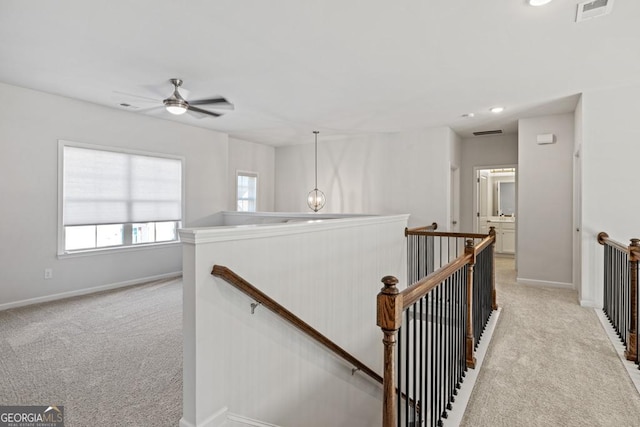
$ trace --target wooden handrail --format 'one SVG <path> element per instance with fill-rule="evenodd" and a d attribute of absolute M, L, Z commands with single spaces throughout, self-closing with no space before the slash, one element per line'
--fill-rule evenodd
<path fill-rule="evenodd" d="M 404 233 L 407 235 L 416 235 L 420 236 L 420 235 L 440 237 L 451 237 L 471 239 L 483 238 L 487 237 L 487 234 L 473 233 L 444 232 L 430 231 L 416 231 L 408 230 Z"/>
<path fill-rule="evenodd" d="M 383 380 L 381 376 L 362 362 L 288 310 L 280 304 L 252 285 L 227 267 L 218 265 L 214 265 L 211 274 L 224 280 L 267 308 L 274 313 L 286 320 L 299 330 L 351 364 L 357 369 L 361 371 L 379 383 L 383 385 Z"/>
<path fill-rule="evenodd" d="M 473 246 L 473 254 L 469 253 L 460 256 L 426 277 L 401 291 L 403 306 L 403 310 L 410 306 L 421 298 L 456 271 L 473 261 L 473 257 L 490 245 L 494 243 L 495 239 L 495 235 L 479 235 L 485 238 L 480 242 Z"/>
<path fill-rule="evenodd" d="M 472 258 L 472 254 L 464 254 L 417 282 L 400 292 L 402 299 L 402 310 L 406 309 L 428 293 L 434 288 L 441 283 L 456 271 L 468 264 Z"/>
<path fill-rule="evenodd" d="M 425 232 L 432 231 L 437 229 L 437 224 L 438 223 L 434 222 L 430 225 L 412 228 L 411 229 L 407 228 L 405 228 L 405 236 L 412 234 L 416 232 Z"/>
<path fill-rule="evenodd" d="M 495 231 L 494 233 L 487 236 L 484 239 L 474 246 L 474 251 L 476 255 L 486 248 L 488 246 L 494 243 L 495 241 Z"/>
<path fill-rule="evenodd" d="M 609 238 L 608 234 L 604 232 L 600 232 L 597 236 L 597 241 L 602 245 L 608 245 L 613 247 L 623 252 L 630 253 L 629 248 L 628 246 Z"/>

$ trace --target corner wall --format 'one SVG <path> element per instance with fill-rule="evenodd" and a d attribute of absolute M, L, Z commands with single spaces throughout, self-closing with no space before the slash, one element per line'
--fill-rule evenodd
<path fill-rule="evenodd" d="M 62 258 L 57 257 L 57 202 L 58 143 L 59 139 L 181 156 L 185 158 L 185 226 L 191 226 L 219 211 L 228 209 L 228 160 L 230 149 L 226 134 L 138 114 L 0 83 L 0 98 L 13 100 L 0 105 L 0 168 L 2 172 L 0 212 L 0 237 L 3 243 L 0 259 L 0 309 L 135 283 L 152 278 L 180 274 L 182 267 L 182 249 L 179 243 L 160 247 Z M 262 153 L 247 143 L 240 143 L 242 152 Z M 45 281 L 42 274 L 45 268 L 53 268 L 53 278 Z M 233 163 L 239 168 L 248 167 L 239 160 Z"/>
<path fill-rule="evenodd" d="M 331 140 L 318 136 L 318 187 L 326 194 L 327 202 L 322 212 L 349 213 L 385 214 L 411 213 L 409 225 L 416 226 L 430 224 L 435 221 L 442 227 L 449 222 L 449 184 L 451 157 L 455 151 L 455 135 L 447 126 L 412 132 L 356 136 Z M 280 147 L 276 148 L 276 178 L 275 207 L 277 211 L 292 212 L 307 212 L 306 197 L 314 185 L 314 144 Z"/>
<path fill-rule="evenodd" d="M 572 268 L 573 256 L 573 160 L 574 134 L 574 114 L 552 115 L 519 120 L 518 155 L 518 203 L 517 226 L 518 282 L 524 284 L 573 288 Z M 537 134 L 555 133 L 557 142 L 553 144 L 538 145 L 536 139 Z"/>
<path fill-rule="evenodd" d="M 640 209 L 640 188 L 638 184 L 638 162 L 640 158 L 640 127 L 638 123 L 638 111 L 640 111 L 640 85 L 585 92 L 582 98 L 582 189 L 582 305 L 602 307 L 602 281 L 603 247 L 596 242 L 596 235 L 603 230 L 613 239 L 627 245 L 630 238 L 640 238 L 640 220 L 638 216 Z"/>

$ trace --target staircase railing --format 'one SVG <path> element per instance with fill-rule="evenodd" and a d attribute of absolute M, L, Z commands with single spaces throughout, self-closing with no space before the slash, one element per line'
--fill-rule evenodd
<path fill-rule="evenodd" d="M 414 283 L 463 254 L 468 239 L 472 239 L 475 244 L 488 236 L 486 234 L 441 232 L 437 232 L 437 223 L 434 222 L 432 225 L 428 226 L 409 229 L 409 228 L 404 229 L 407 240 L 408 272 L 407 279 L 408 284 Z M 494 227 L 491 227 L 490 235 L 495 233 Z"/>
<path fill-rule="evenodd" d="M 640 362 L 639 358 L 640 352 L 638 348 L 640 344 L 637 339 L 638 321 L 638 277 L 639 271 L 638 264 L 640 260 L 640 239 L 631 239 L 631 243 L 627 246 L 609 238 L 608 233 L 600 232 L 597 238 L 599 243 L 604 246 L 604 281 L 603 310 L 625 347 L 625 358 L 636 363 Z"/>
<path fill-rule="evenodd" d="M 497 309 L 495 301 L 495 279 L 493 257 L 496 233 L 492 230 L 490 235 L 443 233 L 413 229 L 406 231 L 407 236 L 419 236 L 409 246 L 409 277 L 419 277 L 417 281 L 402 291 L 397 288 L 398 281 L 393 275 L 382 278 L 384 286 L 378 296 L 377 323 L 383 332 L 384 355 L 383 412 L 383 427 L 431 425 L 439 426 L 448 415 L 468 367 L 475 367 L 474 351 L 493 309 Z M 461 255 L 456 254 L 456 239 L 464 239 L 465 243 Z M 431 253 L 435 267 L 439 266 L 441 256 L 444 264 L 431 273 L 428 269 Z M 400 396 L 404 394 L 417 403 L 412 407 L 400 400 Z M 411 272 L 416 265 L 420 267 Z"/>
<path fill-rule="evenodd" d="M 326 348 L 349 363 L 353 366 L 353 372 L 360 371 L 367 375 L 377 382 L 382 384 L 383 380 L 381 376 L 369 367 L 338 345 L 305 322 L 286 308 L 252 285 L 240 276 L 227 267 L 218 265 L 214 265 L 211 274 L 222 279 L 244 293 L 258 303 L 287 321 L 292 325 L 305 334 L 313 339 Z"/>

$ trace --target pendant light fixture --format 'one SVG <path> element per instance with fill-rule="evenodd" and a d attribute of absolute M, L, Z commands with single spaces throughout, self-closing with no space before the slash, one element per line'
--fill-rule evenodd
<path fill-rule="evenodd" d="M 315 186 L 313 190 L 309 192 L 308 196 L 307 201 L 309 208 L 316 212 L 317 212 L 324 207 L 326 200 L 324 193 L 318 189 L 317 180 L 317 138 L 319 131 L 313 131 L 315 138 Z"/>

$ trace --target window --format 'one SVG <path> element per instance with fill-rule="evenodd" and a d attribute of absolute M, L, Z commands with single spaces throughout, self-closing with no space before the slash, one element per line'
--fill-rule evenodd
<path fill-rule="evenodd" d="M 181 225 L 182 215 L 182 159 L 156 154 L 134 152 L 60 141 L 60 232 L 59 254 L 108 248 L 130 247 L 176 241 L 178 237 L 177 230 Z"/>
<path fill-rule="evenodd" d="M 237 211 L 246 212 L 256 212 L 257 186 L 257 181 L 258 177 L 257 173 L 251 172 L 237 172 Z"/>

